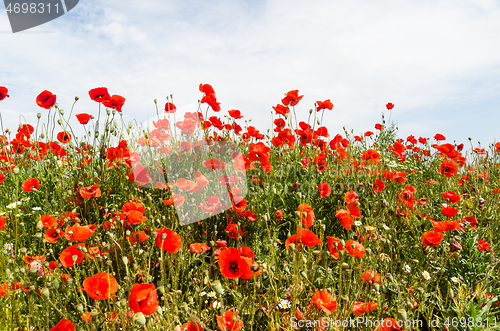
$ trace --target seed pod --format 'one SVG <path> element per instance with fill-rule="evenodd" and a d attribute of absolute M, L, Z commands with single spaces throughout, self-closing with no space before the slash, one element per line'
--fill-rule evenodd
<path fill-rule="evenodd" d="M 146 323 L 146 318 L 142 312 L 138 312 L 140 313 L 136 313 L 133 317 L 133 320 L 140 325 L 144 326 Z"/>

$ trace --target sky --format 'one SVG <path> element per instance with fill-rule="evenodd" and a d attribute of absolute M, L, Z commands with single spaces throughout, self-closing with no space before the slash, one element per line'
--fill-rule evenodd
<path fill-rule="evenodd" d="M 198 90 L 200 83 L 212 85 L 222 108 L 220 113 L 210 113 L 221 117 L 231 109 L 239 109 L 249 122 L 264 133 L 272 126 L 272 107 L 280 103 L 286 92 L 297 89 L 304 97 L 295 108 L 299 121 L 306 121 L 315 102 L 330 99 L 335 108 L 325 112 L 323 124 L 330 131 L 330 138 L 346 129 L 358 135 L 375 130 L 374 125 L 381 122 L 382 113 L 388 118 L 390 113 L 384 106 L 389 102 L 395 104 L 390 118 L 398 123 L 399 136 L 431 137 L 440 132 L 451 142 L 469 144 L 469 136 L 474 147 L 485 147 L 500 140 L 500 43 L 500 2 L 487 0 L 379 1 L 214 0 L 210 1 L 178 0 L 105 1 L 81 0 L 73 10 L 50 22 L 22 32 L 12 33 L 6 11 L 0 6 L 0 86 L 8 87 L 10 97 L 0 102 L 0 110 L 4 127 L 16 128 L 20 120 L 36 125 L 38 111 L 46 118 L 47 111 L 35 105 L 35 97 L 45 89 L 57 95 L 58 106 L 68 113 L 76 96 L 80 97 L 73 112 L 97 115 L 98 105 L 89 98 L 88 91 L 96 87 L 107 87 L 110 93 L 124 96 L 123 118 L 126 123 L 133 120 L 141 122 L 156 115 L 155 98 L 161 108 L 170 94 L 179 112 L 196 111 L 203 94 Z"/>

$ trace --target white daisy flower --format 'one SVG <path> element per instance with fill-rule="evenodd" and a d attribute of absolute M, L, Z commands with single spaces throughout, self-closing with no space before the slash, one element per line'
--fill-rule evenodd
<path fill-rule="evenodd" d="M 288 300 L 284 299 L 280 299 L 280 303 L 278 304 L 279 308 L 284 309 L 290 309 L 291 307 L 291 302 Z"/>
<path fill-rule="evenodd" d="M 203 291 L 199 294 L 202 296 L 208 295 L 207 294 L 207 292 Z"/>
<path fill-rule="evenodd" d="M 451 280 L 456 283 L 459 283 L 459 281 L 458 277 L 451 277 Z"/>
<path fill-rule="evenodd" d="M 383 228 L 386 230 L 390 230 L 390 229 L 387 225 L 383 224 Z"/>
<path fill-rule="evenodd" d="M 404 270 L 409 273 L 410 271 L 411 273 L 411 267 L 409 265 L 405 264 L 404 266 Z"/>
<path fill-rule="evenodd" d="M 40 207 L 33 207 L 32 210 L 35 211 L 39 211 L 43 209 Z"/>
<path fill-rule="evenodd" d="M 373 231 L 376 229 L 374 227 L 367 225 L 366 224 L 365 229 L 368 231 Z"/>
<path fill-rule="evenodd" d="M 356 226 L 361 226 L 362 224 L 362 222 L 360 221 L 355 221 L 354 224 Z"/>
<path fill-rule="evenodd" d="M 210 292 L 206 295 L 211 298 L 215 298 L 216 297 L 216 293 L 213 291 Z"/>
<path fill-rule="evenodd" d="M 430 274 L 426 271 L 423 271 L 422 274 L 425 280 L 429 280 L 431 278 Z"/>
<path fill-rule="evenodd" d="M 5 250 L 9 250 L 9 251 L 13 248 L 13 244 L 11 243 L 6 243 L 5 245 L 4 243 L 4 248 Z"/>
<path fill-rule="evenodd" d="M 221 303 L 220 302 L 215 300 L 212 304 L 212 307 L 215 309 L 217 309 L 221 307 Z"/>
<path fill-rule="evenodd" d="M 22 198 L 21 201 L 28 201 L 31 199 L 27 197 L 24 198 Z"/>

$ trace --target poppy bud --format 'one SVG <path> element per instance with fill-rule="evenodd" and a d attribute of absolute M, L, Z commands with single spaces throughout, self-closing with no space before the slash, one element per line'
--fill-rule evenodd
<path fill-rule="evenodd" d="M 12 278 L 12 273 L 10 269 L 6 269 L 6 272 L 5 270 L 7 278 L 10 279 Z"/>
<path fill-rule="evenodd" d="M 57 290 L 58 288 L 59 290 L 59 285 L 60 285 L 58 280 L 56 279 L 55 279 L 52 284 L 53 288 Z"/>
<path fill-rule="evenodd" d="M 405 310 L 401 308 L 402 309 L 398 309 L 398 312 L 401 316 L 403 320 L 407 320 L 407 314 Z"/>
<path fill-rule="evenodd" d="M 123 256 L 122 259 L 123 262 L 126 266 L 129 262 L 128 257 L 127 256 Z"/>
<path fill-rule="evenodd" d="M 46 298 L 49 298 L 50 294 L 49 289 L 45 287 L 45 289 L 44 287 L 41 291 L 42 295 Z"/>
<path fill-rule="evenodd" d="M 79 97 L 77 96 L 75 96 L 75 101 L 78 101 L 79 99 Z"/>
<path fill-rule="evenodd" d="M 142 312 L 138 312 L 133 316 L 133 320 L 139 324 L 140 325 L 144 326 L 146 323 L 146 319 L 143 313 Z"/>
<path fill-rule="evenodd" d="M 20 171 L 18 167 L 17 166 L 13 168 L 13 171 L 15 175 L 18 175 Z"/>
<path fill-rule="evenodd" d="M 295 244 L 291 243 L 289 246 L 289 247 L 292 251 L 295 250 Z"/>
<path fill-rule="evenodd" d="M 306 272 L 305 271 L 301 271 L 301 273 L 300 273 L 302 277 L 304 277 L 306 280 L 308 278 Z"/>
<path fill-rule="evenodd" d="M 223 293 L 223 289 L 220 281 L 218 280 L 216 280 L 211 284 L 215 292 L 220 295 Z"/>
<path fill-rule="evenodd" d="M 254 271 L 254 273 L 258 271 L 260 267 L 259 264 L 255 263 L 253 264 L 252 264 L 250 268 L 253 273 Z"/>
<path fill-rule="evenodd" d="M 96 309 L 92 309 L 91 314 L 91 316 L 95 318 L 98 314 L 98 311 Z"/>
<path fill-rule="evenodd" d="M 74 262 L 75 264 L 78 258 L 78 255 L 72 255 L 73 264 Z"/>
<path fill-rule="evenodd" d="M 349 267 L 350 266 L 346 263 L 342 263 L 341 266 L 343 269 L 348 269 Z"/>
<path fill-rule="evenodd" d="M 61 115 L 64 115 L 64 110 L 62 109 L 60 109 L 59 112 Z"/>
<path fill-rule="evenodd" d="M 186 312 L 190 311 L 189 310 L 189 308 L 186 302 L 184 302 L 181 304 L 181 308 Z"/>
<path fill-rule="evenodd" d="M 84 309 L 83 305 L 80 303 L 76 305 L 76 308 L 78 312 L 83 313 Z"/>
<path fill-rule="evenodd" d="M 62 125 L 62 121 L 59 119 L 58 118 L 57 123 L 60 125 Z"/>
<path fill-rule="evenodd" d="M 40 119 L 41 117 L 41 113 L 37 113 L 37 118 Z"/>
<path fill-rule="evenodd" d="M 34 235 L 36 239 L 37 237 L 38 239 L 42 238 L 43 234 L 42 236 L 42 233 L 37 233 Z"/>
<path fill-rule="evenodd" d="M 45 137 L 44 133 L 41 133 L 40 136 L 43 140 Z"/>

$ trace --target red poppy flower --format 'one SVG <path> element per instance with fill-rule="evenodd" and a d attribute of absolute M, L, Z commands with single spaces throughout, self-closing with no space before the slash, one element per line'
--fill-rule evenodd
<path fill-rule="evenodd" d="M 247 262 L 241 255 L 238 249 L 230 247 L 223 250 L 219 255 L 219 259 L 218 264 L 219 264 L 220 272 L 226 277 L 230 279 L 235 279 L 244 275 L 249 272 L 250 268 Z"/>
<path fill-rule="evenodd" d="M 229 238 L 231 238 L 237 240 L 241 239 L 243 235 L 243 233 L 241 229 L 241 227 L 236 224 L 228 224 L 228 225 L 225 230 L 225 231 Z"/>
<path fill-rule="evenodd" d="M 211 249 L 207 244 L 203 243 L 191 243 L 189 247 L 190 251 L 193 253 L 201 254 Z"/>
<path fill-rule="evenodd" d="M 4 100 L 7 97 L 11 97 L 6 93 L 8 93 L 8 89 L 6 87 L 0 86 L 0 101 Z"/>
<path fill-rule="evenodd" d="M 353 256 L 363 258 L 366 253 L 364 248 L 362 244 L 356 241 L 350 240 L 349 240 L 345 243 L 345 247 L 349 253 L 349 254 Z"/>
<path fill-rule="evenodd" d="M 150 315 L 158 310 L 158 299 L 156 289 L 154 284 L 138 284 L 134 284 L 129 297 L 129 306 L 131 310 L 135 313 L 141 312 L 145 315 Z"/>
<path fill-rule="evenodd" d="M 446 139 L 443 135 L 438 133 L 438 135 L 437 133 L 434 137 L 435 140 L 440 141 L 446 140 Z"/>
<path fill-rule="evenodd" d="M 281 210 L 276 210 L 275 215 L 276 219 L 280 220 L 283 216 L 283 211 Z"/>
<path fill-rule="evenodd" d="M 384 182 L 381 180 L 376 180 L 373 184 L 373 189 L 375 193 L 380 193 L 385 187 L 385 182 Z"/>
<path fill-rule="evenodd" d="M 215 158 L 211 158 L 213 159 L 207 159 L 202 162 L 203 165 L 208 168 L 213 169 L 219 169 L 223 170 L 227 168 L 227 164 L 222 161 Z"/>
<path fill-rule="evenodd" d="M 37 105 L 43 108 L 48 109 L 52 108 L 54 105 L 56 101 L 56 95 L 53 94 L 49 91 L 46 90 L 42 92 L 37 96 L 36 101 Z"/>
<path fill-rule="evenodd" d="M 490 245 L 486 240 L 482 239 L 477 239 L 478 245 L 475 246 L 481 251 L 487 252 L 488 251 L 492 251 L 492 248 L 491 250 Z"/>
<path fill-rule="evenodd" d="M 287 96 L 281 100 L 284 105 L 287 106 L 293 106 L 297 105 L 299 101 L 303 98 L 303 95 L 301 96 L 298 95 L 298 90 L 293 90 L 291 91 L 290 91 L 285 94 Z"/>
<path fill-rule="evenodd" d="M 362 316 L 365 312 L 376 309 L 378 306 L 378 304 L 373 302 L 367 302 L 369 303 L 361 302 L 356 302 L 353 304 L 352 311 L 356 316 Z"/>
<path fill-rule="evenodd" d="M 230 311 L 226 311 L 223 316 L 217 316 L 217 325 L 221 331 L 239 331 L 244 325 L 243 321 L 241 319 L 237 318 L 233 311 L 231 309 Z"/>
<path fill-rule="evenodd" d="M 393 109 L 394 105 L 395 104 L 389 103 L 387 103 L 386 106 L 387 109 L 389 110 Z"/>
<path fill-rule="evenodd" d="M 167 102 L 165 105 L 164 109 L 165 113 L 175 113 L 176 111 L 176 107 L 173 103 Z"/>
<path fill-rule="evenodd" d="M 114 109 L 121 113 L 122 112 L 122 108 L 124 104 L 125 100 L 125 98 L 119 95 L 114 95 L 107 99 L 102 100 L 102 104 L 106 107 Z"/>
<path fill-rule="evenodd" d="M 338 304 L 334 298 L 326 291 L 319 291 L 317 288 L 311 299 L 311 302 L 307 309 L 310 310 L 313 304 L 318 308 L 325 312 L 327 315 L 331 315 L 336 309 L 338 305 Z"/>
<path fill-rule="evenodd" d="M 238 249 L 240 253 L 241 256 L 249 258 L 255 257 L 255 254 L 251 248 L 246 246 L 240 246 Z"/>
<path fill-rule="evenodd" d="M 6 218 L 1 215 L 0 216 L 0 229 L 4 229 L 5 227 L 6 222 Z"/>
<path fill-rule="evenodd" d="M 298 227 L 297 232 L 297 236 L 298 240 L 306 246 L 308 247 L 312 247 L 321 244 L 322 242 L 313 232 L 307 229 Z"/>
<path fill-rule="evenodd" d="M 398 326 L 398 322 L 396 319 L 392 318 L 385 318 L 379 326 L 379 331 L 399 331 L 402 329 Z"/>
<path fill-rule="evenodd" d="M 63 232 L 61 229 L 52 228 L 45 230 L 44 236 L 45 240 L 50 243 L 54 243 L 57 242 L 57 239 L 62 236 Z"/>
<path fill-rule="evenodd" d="M 89 95 L 92 100 L 97 102 L 100 103 L 111 98 L 108 92 L 107 88 L 101 87 L 99 88 L 95 88 L 89 91 Z"/>
<path fill-rule="evenodd" d="M 457 229 L 460 227 L 459 220 L 451 221 L 448 220 L 446 221 L 439 222 L 431 221 L 434 227 L 434 231 L 437 232 L 448 231 L 452 230 Z"/>
<path fill-rule="evenodd" d="M 229 110 L 228 112 L 230 116 L 236 119 L 239 119 L 243 117 L 240 112 L 239 110 Z"/>
<path fill-rule="evenodd" d="M 85 244 L 81 243 L 81 244 L 69 246 L 60 253 L 59 259 L 61 263 L 65 268 L 69 268 L 75 264 L 77 264 L 81 263 L 84 257 L 83 253 L 77 248 L 78 246 L 83 247 L 85 247 Z M 76 256 L 76 262 L 73 261 L 73 256 Z"/>
<path fill-rule="evenodd" d="M 380 130 L 384 129 L 383 128 L 383 126 L 382 125 L 377 123 L 376 125 L 375 123 L 375 129 Z"/>
<path fill-rule="evenodd" d="M 74 115 L 76 116 L 79 123 L 84 125 L 88 123 L 92 117 L 94 116 L 86 113 L 81 113 L 83 114 L 78 114 Z"/>
<path fill-rule="evenodd" d="M 98 184 L 94 184 L 94 185 L 87 187 L 79 189 L 79 192 L 82 197 L 82 198 L 87 200 L 91 198 L 92 197 L 99 197 L 101 196 L 100 185 Z"/>
<path fill-rule="evenodd" d="M 349 211 L 342 209 L 341 209 L 336 212 L 336 216 L 339 220 L 342 225 L 345 229 L 350 230 L 352 225 L 354 225 L 354 222 L 350 215 Z"/>
<path fill-rule="evenodd" d="M 144 222 L 147 221 L 147 218 L 140 212 L 136 210 L 132 210 L 128 212 L 127 213 L 127 222 L 130 224 L 139 224 Z"/>
<path fill-rule="evenodd" d="M 448 177 L 448 178 L 452 177 L 456 175 L 458 171 L 458 167 L 456 163 L 454 161 L 446 160 L 441 164 L 440 169 L 440 173 L 444 176 Z"/>
<path fill-rule="evenodd" d="M 458 210 L 452 207 L 448 206 L 442 206 L 442 211 L 445 216 L 450 217 L 454 217 L 458 212 Z"/>
<path fill-rule="evenodd" d="M 52 327 L 49 331 L 75 331 L 76 329 L 76 327 L 74 323 L 73 323 L 69 320 L 63 318 L 60 321 L 56 326 Z"/>
<path fill-rule="evenodd" d="M 276 111 L 276 113 L 284 116 L 290 112 L 288 108 L 280 104 L 278 104 L 278 105 L 274 107 L 275 106 L 271 107 Z"/>
<path fill-rule="evenodd" d="M 459 196 L 455 193 L 451 191 L 447 191 L 444 193 L 442 193 L 443 198 L 451 203 L 456 203 L 460 201 L 461 200 L 460 196 Z"/>
<path fill-rule="evenodd" d="M 427 231 L 422 235 L 421 240 L 423 245 L 426 246 L 435 247 L 439 245 L 440 243 L 444 238 L 444 234 L 440 232 L 431 231 Z"/>
<path fill-rule="evenodd" d="M 320 101 L 315 102 L 317 103 L 317 106 L 316 111 L 318 112 L 323 109 L 333 110 L 333 105 L 330 100 L 331 99 L 328 99 L 322 102 Z"/>
<path fill-rule="evenodd" d="M 69 132 L 63 131 L 58 133 L 57 136 L 58 141 L 65 144 L 70 142 L 72 137 L 71 138 L 71 134 Z"/>
<path fill-rule="evenodd" d="M 65 233 L 67 234 L 66 238 L 71 241 L 75 240 L 78 241 L 84 241 L 90 237 L 94 232 L 96 230 L 97 226 L 93 224 L 81 226 L 77 224 L 74 224 L 76 225 L 66 227 Z M 73 234 L 69 235 L 69 231 L 73 232 L 71 233 Z"/>
<path fill-rule="evenodd" d="M 327 236 L 328 244 L 328 248 L 333 258 L 338 259 L 340 255 L 339 252 L 339 251 L 344 250 L 344 247 L 340 244 L 341 239 L 334 237 Z"/>
<path fill-rule="evenodd" d="M 100 272 L 91 277 L 87 277 L 83 282 L 83 286 L 82 290 L 86 292 L 92 298 L 96 300 L 103 300 L 111 298 L 115 298 L 113 294 L 117 292 L 119 287 L 117 282 L 115 278 L 111 275 L 105 272 Z"/>
<path fill-rule="evenodd" d="M 133 243 L 139 242 L 143 242 L 149 239 L 149 236 L 143 231 L 136 231 L 131 235 L 127 237 L 130 242 Z"/>
<path fill-rule="evenodd" d="M 167 200 L 163 200 L 163 203 L 170 205 L 182 206 L 184 204 L 185 200 L 183 196 L 178 194 L 172 194 L 171 198 Z"/>
<path fill-rule="evenodd" d="M 298 206 L 298 210 L 300 213 L 302 221 L 303 226 L 308 227 L 312 226 L 314 222 L 315 218 L 315 215 L 311 206 L 305 203 L 303 203 Z M 304 217 L 304 213 L 306 214 Z"/>
<path fill-rule="evenodd" d="M 21 187 L 23 191 L 28 192 L 32 192 L 34 187 L 36 189 L 38 189 L 40 187 L 40 183 L 38 179 L 34 178 L 29 178 L 22 183 Z"/>
<path fill-rule="evenodd" d="M 328 183 L 320 183 L 318 186 L 318 188 L 320 195 L 322 198 L 327 197 L 331 194 L 331 189 Z"/>
<path fill-rule="evenodd" d="M 181 326 L 180 331 L 204 331 L 203 327 L 198 324 L 199 323 L 191 322 L 187 322 L 189 323 L 185 323 Z"/>
<path fill-rule="evenodd" d="M 53 227 L 57 225 L 57 219 L 54 217 L 50 215 L 43 215 L 40 217 L 41 223 L 42 221 L 43 226 L 49 228 L 49 227 Z"/>
<path fill-rule="evenodd" d="M 175 232 L 170 229 L 160 228 L 154 231 L 157 233 L 156 240 L 156 245 L 163 250 L 173 254 L 179 251 L 182 245 L 182 241 L 180 236 Z"/>
<path fill-rule="evenodd" d="M 381 275 L 378 273 L 374 273 L 376 272 L 371 270 L 367 270 L 361 274 L 361 278 L 363 281 L 364 282 L 369 284 L 370 282 L 372 283 L 376 283 L 380 285 L 381 285 Z"/>

